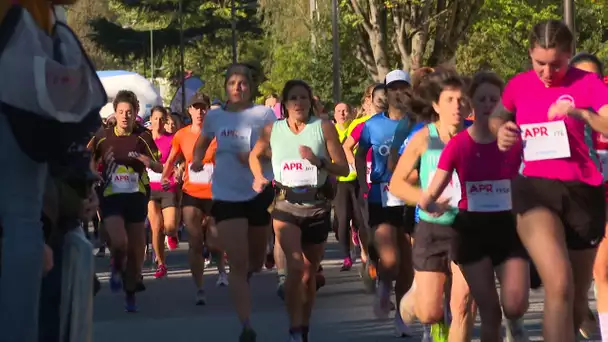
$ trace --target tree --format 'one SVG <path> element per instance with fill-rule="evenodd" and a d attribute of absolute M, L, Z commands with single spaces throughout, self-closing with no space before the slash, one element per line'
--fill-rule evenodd
<path fill-rule="evenodd" d="M 543 20 L 550 19 L 561 19 L 563 11 L 561 4 L 548 0 L 487 0 L 479 14 L 479 20 L 473 25 L 467 39 L 459 48 L 457 54 L 457 67 L 463 73 L 470 74 L 483 69 L 492 70 L 507 79 L 529 67 L 528 48 L 528 37 L 533 25 Z M 608 30 L 608 22 L 604 17 L 608 9 L 608 4 L 591 0 L 581 0 L 575 2 L 575 8 L 577 31 L 577 49 L 583 51 L 596 54 L 605 61 L 608 56 L 608 46 L 605 35 Z"/>
<path fill-rule="evenodd" d="M 356 56 L 374 80 L 381 81 L 389 70 L 397 67 L 410 70 L 426 65 L 434 65 L 450 62 L 455 54 L 459 43 L 464 37 L 473 22 L 483 3 L 484 0 L 342 0 L 341 9 L 353 26 L 357 35 Z"/>
<path fill-rule="evenodd" d="M 104 18 L 109 21 L 113 16 L 108 6 L 107 2 L 92 0 L 81 0 L 66 8 L 68 24 L 74 32 L 79 38 L 87 54 L 95 67 L 99 70 L 116 68 L 121 64 L 115 58 L 98 47 L 92 40 L 90 36 L 92 32 L 88 22 L 96 18 Z"/>
<path fill-rule="evenodd" d="M 116 20 L 109 20 L 105 18 L 99 18 L 90 22 L 94 32 L 93 40 L 104 50 L 114 55 L 123 57 L 127 56 L 138 59 L 145 58 L 149 51 L 141 47 L 150 46 L 150 30 L 154 38 L 153 47 L 155 53 L 160 53 L 165 49 L 178 47 L 180 43 L 180 19 L 178 15 L 178 2 L 174 0 L 154 0 L 148 1 L 126 0 L 110 0 L 110 4 L 114 11 L 121 14 Z M 226 41 L 214 41 L 212 38 L 222 36 L 216 34 L 218 30 L 230 29 L 232 25 L 230 15 L 230 9 L 224 1 L 220 0 L 209 1 L 195 0 L 183 0 L 183 36 L 186 44 L 192 46 L 204 36 L 208 38 L 214 43 L 226 43 Z M 263 33 L 258 25 L 255 6 L 250 6 L 256 0 L 237 0 L 236 30 L 240 32 Z"/>

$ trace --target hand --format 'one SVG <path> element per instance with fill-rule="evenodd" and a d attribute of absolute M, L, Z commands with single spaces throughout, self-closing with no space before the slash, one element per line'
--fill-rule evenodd
<path fill-rule="evenodd" d="M 430 214 L 430 215 L 434 217 L 438 217 L 442 215 L 450 208 L 449 204 L 450 198 L 441 198 L 436 201 L 432 201 L 430 196 L 428 193 L 424 193 L 421 198 L 418 204 L 419 208 Z"/>
<path fill-rule="evenodd" d="M 164 191 L 168 191 L 169 190 L 171 185 L 171 181 L 166 177 L 162 177 L 161 180 L 161 186 Z"/>
<path fill-rule="evenodd" d="M 548 112 L 548 119 L 551 120 L 563 117 L 567 115 L 571 115 L 577 110 L 571 105 L 573 104 L 569 101 L 560 101 L 551 105 L 551 106 Z"/>
<path fill-rule="evenodd" d="M 237 154 L 237 158 L 239 161 L 241 163 L 246 166 L 250 165 L 249 164 L 249 152 L 241 152 Z"/>
<path fill-rule="evenodd" d="M 190 171 L 191 170 L 194 172 L 199 172 L 203 170 L 204 166 L 204 164 L 200 161 L 196 160 L 198 161 L 193 161 L 190 167 Z"/>
<path fill-rule="evenodd" d="M 140 161 L 144 164 L 146 168 L 150 168 L 151 162 L 152 164 L 152 159 L 147 156 L 141 154 L 136 152 L 131 152 L 127 155 L 129 155 L 129 157 L 134 158 Z"/>
<path fill-rule="evenodd" d="M 310 147 L 301 145 L 299 148 L 299 152 L 302 159 L 308 160 L 312 165 L 319 166 L 321 163 L 319 159 L 313 152 Z"/>
<path fill-rule="evenodd" d="M 252 187 L 257 193 L 261 193 L 266 187 L 269 183 L 269 182 L 266 178 L 262 177 L 261 178 L 256 177 L 254 180 Z"/>
<path fill-rule="evenodd" d="M 509 121 L 504 124 L 499 128 L 497 136 L 497 143 L 500 150 L 504 152 L 509 150 L 520 138 L 520 132 L 518 126 L 513 122 Z"/>
<path fill-rule="evenodd" d="M 90 221 L 96 213 L 99 206 L 99 200 L 96 191 L 91 191 L 88 198 L 82 200 L 81 208 L 79 217 L 83 221 Z"/>
<path fill-rule="evenodd" d="M 52 270 L 52 269 L 54 265 L 54 261 L 53 259 L 54 257 L 52 249 L 46 244 L 44 244 L 43 251 L 43 275 L 45 275 Z"/>

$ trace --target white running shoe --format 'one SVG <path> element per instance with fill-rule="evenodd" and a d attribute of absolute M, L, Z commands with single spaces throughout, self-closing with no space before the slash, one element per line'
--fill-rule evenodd
<path fill-rule="evenodd" d="M 229 284 L 228 277 L 227 273 L 219 273 L 218 278 L 216 284 L 217 287 L 227 287 Z"/>

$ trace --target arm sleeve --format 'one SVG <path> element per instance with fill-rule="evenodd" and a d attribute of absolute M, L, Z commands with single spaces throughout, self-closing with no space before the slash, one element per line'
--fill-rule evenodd
<path fill-rule="evenodd" d="M 438 163 L 437 168 L 448 172 L 452 172 L 455 170 L 456 166 L 458 143 L 459 139 L 455 138 L 451 139 L 446 146 L 442 152 Z"/>
<path fill-rule="evenodd" d="M 359 148 L 360 149 L 364 151 L 368 151 L 371 146 L 371 139 L 368 126 L 367 123 L 364 123 L 358 140 Z"/>
<path fill-rule="evenodd" d="M 215 133 L 216 128 L 214 124 L 214 118 L 217 112 L 216 110 L 209 112 L 205 118 L 204 117 L 203 126 L 200 134 L 204 136 L 204 137 L 213 138 L 216 136 L 216 131 Z"/>
<path fill-rule="evenodd" d="M 356 143 L 358 143 L 360 139 L 364 125 L 366 124 L 364 123 L 360 123 L 354 128 L 350 134 L 350 135 Z"/>
<path fill-rule="evenodd" d="M 148 155 L 152 159 L 157 162 L 160 160 L 160 153 L 157 146 L 154 141 L 152 136 L 150 132 L 145 131 L 140 137 L 141 139 L 144 143 L 145 147 L 142 152 L 142 154 Z"/>
<path fill-rule="evenodd" d="M 591 106 L 596 113 L 600 110 L 603 106 L 608 105 L 608 87 L 600 78 L 593 74 L 586 75 L 589 79 L 590 93 L 591 102 Z"/>

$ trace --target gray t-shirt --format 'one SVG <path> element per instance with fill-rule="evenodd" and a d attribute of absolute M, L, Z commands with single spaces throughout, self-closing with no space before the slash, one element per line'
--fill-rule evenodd
<path fill-rule="evenodd" d="M 230 112 L 220 108 L 209 111 L 204 120 L 202 135 L 209 138 L 215 137 L 217 142 L 216 163 L 212 180 L 212 197 L 216 200 L 239 202 L 250 200 L 258 194 L 252 189 L 253 176 L 248 165 L 243 165 L 239 159 L 238 155 L 243 152 L 250 152 L 257 141 L 264 126 L 271 122 L 277 121 L 272 109 L 260 105 L 256 105 L 240 112 Z M 273 180 L 272 166 L 266 161 L 263 165 L 264 175 L 269 181 Z"/>

